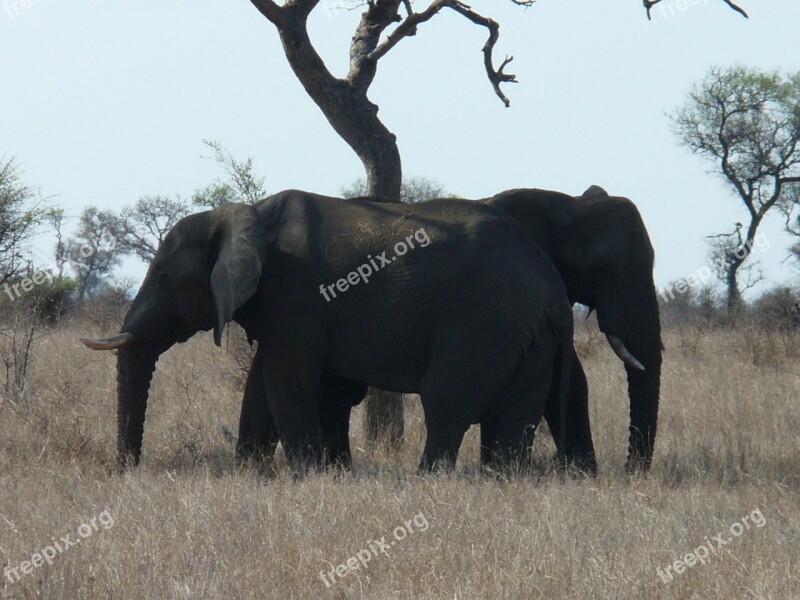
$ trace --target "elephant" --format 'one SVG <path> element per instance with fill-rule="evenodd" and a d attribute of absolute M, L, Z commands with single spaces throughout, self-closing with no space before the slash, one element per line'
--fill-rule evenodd
<path fill-rule="evenodd" d="M 572 348 L 572 315 L 565 285 L 551 262 L 519 224 L 491 205 L 448 199 L 410 205 L 333 198 L 290 189 L 251 205 L 231 204 L 185 217 L 166 235 L 123 322 L 120 335 L 100 340 L 81 340 L 92 350 L 117 350 L 117 457 L 121 468 L 140 462 L 149 385 L 159 356 L 174 344 L 188 341 L 196 332 L 213 330 L 214 341 L 219 347 L 226 324 L 235 320 L 258 345 L 245 386 L 238 453 L 271 452 L 279 439 L 294 471 L 350 459 L 347 426 L 351 406 L 362 399 L 368 386 L 420 394 L 428 433 L 419 469 L 453 468 L 466 428 L 478 422 L 486 432 L 482 460 L 502 465 L 525 461 L 534 426 L 544 411 L 557 359 L 564 370 L 570 367 Z"/>
<path fill-rule="evenodd" d="M 577 198 L 555 191 L 535 189 L 515 189 L 502 192 L 481 201 L 505 212 L 524 227 L 554 264 L 566 286 L 570 303 L 580 303 L 596 311 L 599 327 L 606 335 L 613 350 L 626 365 L 630 406 L 629 448 L 626 467 L 629 471 L 650 469 L 656 435 L 663 345 L 661 338 L 658 300 L 653 278 L 654 252 L 645 226 L 635 205 L 627 198 L 610 196 L 603 188 L 593 185 Z M 559 408 L 558 393 L 561 372 L 555 373 L 551 392 L 544 415 L 562 457 L 591 473 L 595 473 L 597 468 L 588 415 L 588 388 L 582 365 L 576 356 L 572 363 L 566 412 Z M 566 413 L 566 423 L 561 422 L 562 411 Z"/>
<path fill-rule="evenodd" d="M 625 365 L 628 381 L 631 417 L 627 470 L 648 470 L 651 464 L 656 434 L 663 346 L 661 341 L 659 311 L 653 276 L 654 252 L 645 226 L 635 205 L 627 198 L 609 196 L 603 188 L 594 185 L 577 197 L 554 191 L 535 189 L 509 190 L 474 202 L 498 208 L 522 225 L 558 271 L 567 289 L 570 304 L 578 302 L 596 311 L 600 328 L 606 333 L 609 344 Z M 544 415 L 556 445 L 558 464 L 568 463 L 591 475 L 597 475 L 597 466 L 588 413 L 588 386 L 581 362 L 576 357 L 568 363 L 557 359 Z M 248 400 L 247 392 L 240 420 L 240 442 L 237 451 L 244 456 L 262 453 L 271 456 L 277 443 L 277 435 L 268 411 L 257 411 L 255 406 L 267 406 L 264 398 Z M 362 400 L 353 392 L 335 417 L 323 421 L 323 435 L 330 459 L 349 466 L 349 408 Z M 485 449 L 492 444 L 491 428 L 481 425 L 482 463 L 486 463 Z M 360 200 L 383 201 L 365 197 Z"/>

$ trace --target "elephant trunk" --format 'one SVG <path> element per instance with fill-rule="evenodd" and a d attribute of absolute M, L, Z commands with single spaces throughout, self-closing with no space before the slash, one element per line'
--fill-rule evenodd
<path fill-rule="evenodd" d="M 150 384 L 157 360 L 163 349 L 152 342 L 140 342 L 133 346 L 119 349 L 117 360 L 117 396 L 118 402 L 117 425 L 117 452 L 118 462 L 121 468 L 137 465 L 140 461 L 144 428 L 144 421 Z"/>
<path fill-rule="evenodd" d="M 636 307 L 629 312 L 632 317 L 630 327 L 626 327 L 626 347 L 638 360 L 645 369 L 640 369 L 633 365 L 626 365 L 630 406 L 629 451 L 627 465 L 627 471 L 650 469 L 657 429 L 662 353 L 662 345 L 658 305 L 654 287 L 639 295 Z"/>

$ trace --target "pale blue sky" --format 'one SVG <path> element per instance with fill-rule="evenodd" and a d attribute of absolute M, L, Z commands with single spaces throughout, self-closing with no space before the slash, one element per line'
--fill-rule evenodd
<path fill-rule="evenodd" d="M 487 33 L 454 14 L 443 13 L 393 50 L 382 62 L 370 94 L 387 126 L 397 135 L 406 176 L 429 176 L 463 197 L 480 197 L 513 187 L 543 187 L 577 194 L 593 183 L 634 200 L 642 212 L 657 252 L 657 284 L 693 273 L 705 263 L 704 236 L 730 228 L 744 213 L 717 177 L 707 175 L 709 165 L 677 145 L 665 114 L 682 102 L 692 83 L 702 78 L 710 66 L 740 63 L 769 69 L 800 70 L 800 3 L 741 0 L 751 17 L 749 22 L 726 8 L 720 0 L 664 0 L 648 23 L 639 1 L 543 0 L 526 11 L 501 0 L 475 0 L 472 7 L 502 24 L 496 55 L 513 54 L 515 59 L 507 70 L 517 74 L 520 83 L 504 87 L 513 104 L 507 110 L 495 96 L 483 72 L 481 49 Z M 202 138 L 218 139 L 240 158 L 252 155 L 271 192 L 291 187 L 332 194 L 362 174 L 361 164 L 306 95 L 286 64 L 275 30 L 246 0 L 191 0 L 119 2 L 92 0 L 34 0 L 26 10 L 19 1 L 0 2 L 0 115 L 0 155 L 15 155 L 24 169 L 25 180 L 51 195 L 75 217 L 86 204 L 118 209 L 145 194 L 188 194 L 220 174 L 202 146 Z M 343 74 L 347 67 L 347 48 L 360 11 L 325 11 L 321 5 L 311 20 L 311 34 L 333 73 Z M 798 271 L 782 265 L 788 240 L 776 215 L 764 228 L 772 249 L 758 253 L 772 281 L 792 278 Z"/>

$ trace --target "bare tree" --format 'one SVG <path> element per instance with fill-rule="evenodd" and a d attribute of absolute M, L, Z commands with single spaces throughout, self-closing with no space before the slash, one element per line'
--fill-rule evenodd
<path fill-rule="evenodd" d="M 510 103 L 501 89 L 501 84 L 516 81 L 515 76 L 503 71 L 512 58 L 507 56 L 498 67 L 494 66 L 493 51 L 499 36 L 499 25 L 491 19 L 479 14 L 458 0 L 434 0 L 423 12 L 415 12 L 409 0 L 368 0 L 350 45 L 350 66 L 346 77 L 338 78 L 330 72 L 311 41 L 307 28 L 308 15 L 318 6 L 320 0 L 286 0 L 281 6 L 273 0 L 251 0 L 255 7 L 276 27 L 290 66 L 308 94 L 322 111 L 334 129 L 351 147 L 364 165 L 367 180 L 366 195 L 400 200 L 402 173 L 401 160 L 395 137 L 378 117 L 378 107 L 368 97 L 368 91 L 376 75 L 378 62 L 402 40 L 417 34 L 419 27 L 445 9 L 455 12 L 489 33 L 483 48 L 485 71 L 494 91 L 507 107 Z M 380 393 L 379 397 L 373 394 L 367 399 L 366 410 L 375 416 L 370 421 L 376 426 L 366 432 L 371 440 L 384 436 L 392 438 L 402 434 L 403 405 L 401 394 Z M 534 1 L 511 0 L 517 4 L 530 5 Z M 403 17 L 400 13 L 401 5 L 405 12 Z"/>
<path fill-rule="evenodd" d="M 64 240 L 63 230 L 65 218 L 64 210 L 60 208 L 56 208 L 48 212 L 46 218 L 48 222 L 52 227 L 56 238 L 56 243 L 54 249 L 54 255 L 56 271 L 55 275 L 59 278 L 63 277 L 64 273 L 64 268 L 67 261 L 67 246 Z"/>
<path fill-rule="evenodd" d="M 741 300 L 740 269 L 753 251 L 758 229 L 767 213 L 774 208 L 789 210 L 797 201 L 797 184 L 800 180 L 800 73 L 784 77 L 779 72 L 766 72 L 738 66 L 725 69 L 713 68 L 702 83 L 694 88 L 685 104 L 672 115 L 674 131 L 684 146 L 714 163 L 713 172 L 723 177 L 747 210 L 748 221 L 731 234 L 719 237 L 712 250 L 722 268 L 727 292 L 727 307 L 730 320 L 734 320 Z"/>
<path fill-rule="evenodd" d="M 309 15 L 320 4 L 320 0 L 285 0 L 280 4 L 274 0 L 250 0 L 260 13 L 276 27 L 289 65 L 309 96 L 318 106 L 334 129 L 359 157 L 365 169 L 367 195 L 400 200 L 402 176 L 401 160 L 395 136 L 378 118 L 378 106 L 368 98 L 368 91 L 376 75 L 379 61 L 406 38 L 415 36 L 423 25 L 442 12 L 452 12 L 487 31 L 487 39 L 482 49 L 484 69 L 492 89 L 507 108 L 511 103 L 501 88 L 502 84 L 516 82 L 516 77 L 504 70 L 513 58 L 507 55 L 496 67 L 493 52 L 499 38 L 499 24 L 492 19 L 480 14 L 459 0 L 433 0 L 422 10 L 416 12 L 411 0 L 368 0 L 364 3 L 354 2 L 354 7 L 365 7 L 350 43 L 348 73 L 343 77 L 336 77 L 330 72 L 311 41 L 307 26 Z M 402 403 L 400 395 L 394 394 L 377 402 L 368 398 L 365 410 L 383 413 L 373 421 L 381 424 L 382 431 L 366 432 L 369 437 L 392 430 L 401 431 L 396 421 L 402 419 Z M 534 4 L 535 0 L 510 0 L 513 4 L 528 7 Z M 643 0 L 649 15 L 650 8 L 662 0 Z M 728 6 L 743 13 L 731 0 L 721 0 Z"/>
<path fill-rule="evenodd" d="M 75 272 L 78 283 L 78 298 L 81 302 L 86 296 L 99 287 L 104 277 L 108 276 L 111 272 L 120 262 L 119 254 L 116 250 L 116 239 L 113 232 L 115 223 L 117 218 L 109 211 L 99 211 L 96 207 L 88 206 L 82 213 L 76 237 L 70 239 L 66 245 L 66 251 L 67 261 Z"/>
<path fill-rule="evenodd" d="M 132 206 L 123 209 L 120 217 L 110 217 L 109 224 L 113 233 L 117 239 L 117 252 L 128 254 L 134 254 L 148 263 L 154 258 L 158 248 L 169 231 L 178 221 L 192 212 L 191 207 L 179 197 L 175 199 L 164 196 L 143 196 Z"/>

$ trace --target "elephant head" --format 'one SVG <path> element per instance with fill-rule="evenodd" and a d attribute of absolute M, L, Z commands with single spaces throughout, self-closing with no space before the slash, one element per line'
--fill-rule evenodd
<path fill-rule="evenodd" d="M 492 197 L 488 202 L 506 212 L 526 228 L 550 257 L 565 282 L 571 302 L 579 302 L 596 311 L 598 323 L 614 351 L 626 365 L 630 405 L 630 427 L 628 468 L 649 467 L 656 435 L 662 355 L 662 348 L 658 302 L 653 278 L 654 252 L 644 224 L 635 205 L 626 198 L 609 196 L 601 187 L 593 186 L 577 197 L 550 191 L 530 189 L 511 190 Z"/>
<path fill-rule="evenodd" d="M 266 232 L 255 209 L 250 205 L 232 204 L 209 211 L 188 216 L 177 223 L 165 238 L 151 264 L 144 281 L 125 318 L 119 335 L 103 340 L 80 340 L 88 347 L 95 350 L 117 350 L 118 458 L 122 467 L 129 463 L 137 464 L 140 458 L 149 385 L 158 357 L 176 342 L 184 342 L 198 331 L 214 329 L 214 341 L 219 347 L 225 325 L 256 291 L 266 254 Z"/>

